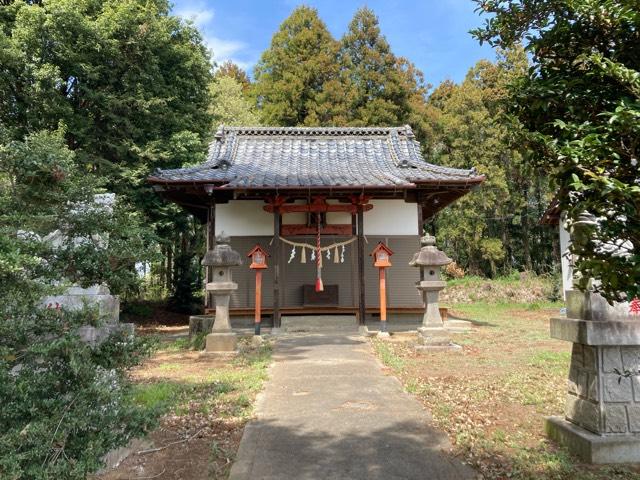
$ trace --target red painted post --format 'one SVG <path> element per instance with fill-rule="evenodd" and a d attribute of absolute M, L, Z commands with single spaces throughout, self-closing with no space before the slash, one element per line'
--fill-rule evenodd
<path fill-rule="evenodd" d="M 381 325 L 385 327 L 384 330 L 381 326 L 381 331 L 386 331 L 387 312 L 386 305 L 386 287 L 385 268 L 381 267 L 379 270 L 379 283 L 380 305 L 380 315 Z"/>
<path fill-rule="evenodd" d="M 251 257 L 252 261 L 249 268 L 256 271 L 255 311 L 255 329 L 254 331 L 255 335 L 260 335 L 261 323 L 261 298 L 262 270 L 267 268 L 266 257 L 267 259 L 268 254 L 260 245 L 256 245 L 246 256 Z"/>
<path fill-rule="evenodd" d="M 256 281 L 255 304 L 255 335 L 260 335 L 261 315 L 261 293 L 262 273 L 262 269 L 256 269 Z"/>
<path fill-rule="evenodd" d="M 379 242 L 370 255 L 374 257 L 374 266 L 379 269 L 379 291 L 380 313 L 380 320 L 381 324 L 380 328 L 380 332 L 387 332 L 387 319 L 386 296 L 386 281 L 385 268 L 392 266 L 390 259 L 390 257 L 394 253 L 384 243 Z"/>

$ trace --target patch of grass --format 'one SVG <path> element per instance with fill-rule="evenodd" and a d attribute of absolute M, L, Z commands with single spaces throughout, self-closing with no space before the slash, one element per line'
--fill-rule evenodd
<path fill-rule="evenodd" d="M 405 363 L 401 357 L 395 354 L 394 350 L 392 348 L 388 343 L 374 340 L 373 345 L 375 350 L 383 364 L 391 368 L 395 371 L 398 372 L 403 369 Z"/>
<path fill-rule="evenodd" d="M 173 405 L 176 401 L 177 397 L 183 389 L 181 385 L 170 382 L 159 382 L 148 384 L 140 384 L 134 385 L 132 396 L 134 402 L 145 407 L 150 410 L 163 411 Z"/>
<path fill-rule="evenodd" d="M 531 355 L 528 360 L 528 366 L 541 369 L 546 371 L 550 371 L 556 374 L 567 374 L 571 356 L 570 351 L 558 351 L 540 350 Z"/>
<path fill-rule="evenodd" d="M 169 342 L 167 342 L 163 345 L 163 349 L 169 351 L 203 350 L 205 346 L 206 338 L 206 333 L 197 333 L 194 337 L 182 337 Z"/>
<path fill-rule="evenodd" d="M 190 341 L 188 337 L 183 337 L 174 340 L 170 342 L 166 342 L 162 347 L 164 350 L 171 351 L 179 351 L 188 350 L 190 347 Z"/>
<path fill-rule="evenodd" d="M 168 362 L 167 363 L 163 363 L 156 367 L 160 370 L 165 371 L 175 371 L 180 370 L 181 366 L 182 365 L 174 363 Z"/>
<path fill-rule="evenodd" d="M 153 383 L 137 383 L 132 394 L 133 401 L 144 406 L 160 415 L 171 410 L 176 415 L 182 417 L 201 414 L 206 415 L 212 414 L 219 418 L 235 418 L 248 419 L 252 413 L 253 403 L 256 393 L 261 390 L 264 381 L 267 377 L 267 370 L 271 356 L 271 346 L 266 344 L 257 348 L 243 343 L 240 355 L 227 363 L 214 363 L 208 369 L 205 365 L 201 370 L 188 369 L 184 362 L 181 355 L 171 354 L 175 360 L 162 363 L 153 367 Z M 173 348 L 163 349 L 163 353 L 183 351 L 185 355 L 191 355 L 189 339 L 181 339 L 170 343 Z M 166 374 L 166 380 L 161 379 Z"/>

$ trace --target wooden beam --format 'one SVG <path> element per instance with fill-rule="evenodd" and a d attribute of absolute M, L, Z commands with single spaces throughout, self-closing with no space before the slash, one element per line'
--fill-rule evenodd
<path fill-rule="evenodd" d="M 367 203 L 368 199 L 362 203 L 354 204 L 327 204 L 325 197 L 318 196 L 313 198 L 312 202 L 305 204 L 284 204 L 283 198 L 269 199 L 269 203 L 262 208 L 267 212 L 272 213 L 276 209 L 283 213 L 288 213 L 311 212 L 315 213 L 338 212 L 357 213 L 358 206 L 362 206 L 365 211 L 372 209 L 373 205 Z"/>
<path fill-rule="evenodd" d="M 214 199 L 207 209 L 206 241 L 206 246 L 207 252 L 215 247 L 215 221 L 216 205 Z M 208 307 L 213 306 L 212 295 L 205 290 L 205 294 L 204 298 L 205 304 L 205 308 Z M 205 284 L 208 283 L 213 276 L 213 267 L 206 267 L 205 272 Z"/>
<path fill-rule="evenodd" d="M 357 213 L 357 234 L 358 256 L 358 283 L 359 287 L 358 317 L 359 325 L 364 327 L 365 323 L 366 310 L 365 295 L 364 258 L 364 231 L 363 210 L 359 209 Z"/>
<path fill-rule="evenodd" d="M 280 328 L 281 324 L 280 311 L 280 286 L 279 282 L 280 266 L 280 239 L 281 215 L 277 210 L 273 212 L 274 220 L 274 237 L 272 255 L 274 270 L 274 274 L 273 287 L 274 291 L 273 296 L 273 324 L 274 328 Z"/>
<path fill-rule="evenodd" d="M 215 245 L 215 230 L 216 208 L 216 204 L 214 200 L 208 208 L 207 229 L 207 250 L 212 249 Z"/>
<path fill-rule="evenodd" d="M 418 236 L 419 240 L 417 248 L 421 248 L 420 239 L 424 234 L 424 225 L 423 204 L 420 197 L 418 197 L 417 209 L 418 227 Z M 426 292 L 421 290 L 422 303 L 426 306 Z M 424 281 L 424 269 L 420 268 L 419 279 L 420 281 Z"/>
<path fill-rule="evenodd" d="M 298 224 L 286 224 L 281 226 L 281 235 L 284 236 L 309 235 L 317 235 L 317 227 L 310 227 L 306 225 Z M 352 229 L 352 224 L 335 224 L 333 225 L 327 225 L 321 228 L 320 235 L 333 235 L 350 236 Z"/>

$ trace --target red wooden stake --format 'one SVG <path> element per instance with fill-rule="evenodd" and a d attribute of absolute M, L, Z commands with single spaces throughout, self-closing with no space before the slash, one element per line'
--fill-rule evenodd
<path fill-rule="evenodd" d="M 379 272 L 379 279 L 380 323 L 381 321 L 380 330 L 382 332 L 387 332 L 387 319 L 386 296 L 386 284 L 385 269 L 391 266 L 390 256 L 393 255 L 393 251 L 383 243 L 379 242 L 370 255 L 374 257 L 374 266 L 378 268 Z"/>
<path fill-rule="evenodd" d="M 379 284 L 380 306 L 380 318 L 381 322 L 386 322 L 382 325 L 386 326 L 387 315 L 386 300 L 386 285 L 385 268 L 379 268 Z"/>
<path fill-rule="evenodd" d="M 260 269 L 256 269 L 256 277 L 255 300 L 255 334 L 260 336 L 261 314 L 261 292 L 262 270 Z"/>
<path fill-rule="evenodd" d="M 260 335 L 261 317 L 261 296 L 262 270 L 267 268 L 266 257 L 267 259 L 268 254 L 260 245 L 256 245 L 246 256 L 251 257 L 252 261 L 249 268 L 256 271 L 255 307 L 255 335 Z"/>

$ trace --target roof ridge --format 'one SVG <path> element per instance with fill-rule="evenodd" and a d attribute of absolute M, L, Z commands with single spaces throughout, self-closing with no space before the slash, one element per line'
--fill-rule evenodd
<path fill-rule="evenodd" d="M 220 125 L 215 136 L 219 139 L 223 139 L 225 134 L 233 132 L 242 135 L 289 135 L 293 136 L 302 135 L 334 135 L 338 136 L 345 135 L 390 135 L 392 131 L 410 137 L 414 136 L 410 126 L 386 127 L 343 127 L 339 126 L 299 127 L 259 126 L 232 126 Z"/>

